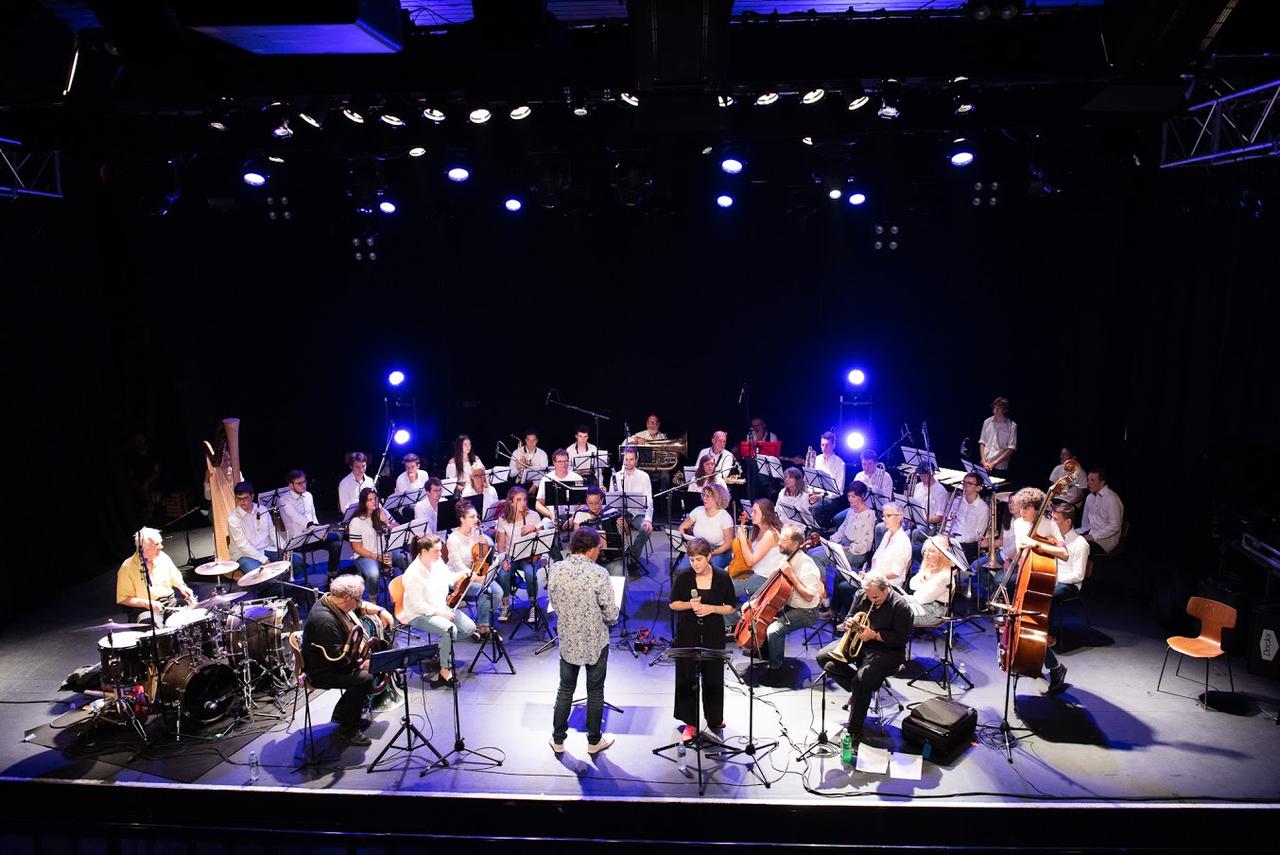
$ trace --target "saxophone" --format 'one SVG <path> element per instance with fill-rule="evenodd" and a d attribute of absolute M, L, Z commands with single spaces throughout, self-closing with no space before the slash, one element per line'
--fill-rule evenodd
<path fill-rule="evenodd" d="M 850 619 L 850 625 L 837 646 L 830 654 L 831 658 L 842 663 L 849 664 L 860 655 L 863 645 L 863 640 L 857 635 L 869 625 L 869 610 L 858 612 Z"/>

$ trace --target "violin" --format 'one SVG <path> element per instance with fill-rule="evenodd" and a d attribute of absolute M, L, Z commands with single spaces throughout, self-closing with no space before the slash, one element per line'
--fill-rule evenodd
<path fill-rule="evenodd" d="M 478 576 L 483 578 L 489 571 L 491 566 L 489 562 L 493 552 L 493 548 L 487 540 L 471 545 L 471 569 L 468 577 L 459 581 L 453 590 L 446 596 L 446 604 L 448 608 L 457 608 L 464 598 L 473 578 Z"/>

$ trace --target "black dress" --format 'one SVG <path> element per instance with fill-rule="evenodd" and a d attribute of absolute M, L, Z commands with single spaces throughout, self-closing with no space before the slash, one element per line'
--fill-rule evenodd
<path fill-rule="evenodd" d="M 677 611 L 675 647 L 700 647 L 721 650 L 725 643 L 724 620 L 719 614 L 700 619 L 691 610 Z M 697 666 L 691 661 L 676 661 L 674 716 L 680 721 L 697 726 L 698 714 L 695 704 L 697 688 Z M 702 701 L 707 724 L 714 728 L 723 721 L 724 667 L 720 660 L 702 662 Z M 732 581 L 726 572 L 713 568 L 708 588 L 698 589 L 702 603 L 709 606 L 734 605 L 737 601 Z M 695 573 L 690 569 L 677 574 L 672 586 L 671 602 L 689 602 L 697 581 Z"/>

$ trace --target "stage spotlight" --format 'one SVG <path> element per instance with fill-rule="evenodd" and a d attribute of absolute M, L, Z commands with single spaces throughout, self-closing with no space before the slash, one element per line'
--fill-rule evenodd
<path fill-rule="evenodd" d="M 723 172 L 727 174 L 734 175 L 741 173 L 744 167 L 743 161 L 735 157 L 727 157 L 722 160 L 720 165 Z"/>
<path fill-rule="evenodd" d="M 812 136 L 805 136 L 801 138 L 802 144 L 809 146 L 814 146 L 814 141 Z"/>
<path fill-rule="evenodd" d="M 779 93 L 771 90 L 761 93 L 755 100 L 755 104 L 758 106 L 768 106 L 776 103 L 779 99 Z"/>
<path fill-rule="evenodd" d="M 321 129 L 322 125 L 321 121 L 318 117 L 307 112 L 299 112 L 297 116 L 308 125 L 316 129 Z"/>
<path fill-rule="evenodd" d="M 378 206 L 380 212 L 387 215 L 393 215 L 398 209 L 396 203 L 391 200 L 382 200 Z"/>
<path fill-rule="evenodd" d="M 341 110 L 343 116 L 353 123 L 358 124 L 364 124 L 364 116 L 349 106 L 343 106 Z"/>
<path fill-rule="evenodd" d="M 446 119 L 446 114 L 441 110 L 437 108 L 429 106 L 423 109 L 422 114 L 424 118 L 434 123 L 443 123 Z"/>
<path fill-rule="evenodd" d="M 467 168 L 460 166 L 454 166 L 447 170 L 447 176 L 451 182 L 460 183 L 465 182 L 472 176 Z"/>
<path fill-rule="evenodd" d="M 491 119 L 492 114 L 490 110 L 486 108 L 481 107 L 472 110 L 468 116 L 468 120 L 474 124 L 483 124 L 487 122 Z"/>
<path fill-rule="evenodd" d="M 267 176 L 260 172 L 252 170 L 246 170 L 241 177 L 244 183 L 252 187 L 262 187 L 266 182 Z"/>
<path fill-rule="evenodd" d="M 633 107 L 638 107 L 639 99 L 635 94 L 624 91 L 620 93 L 620 99 L 626 104 Z"/>
<path fill-rule="evenodd" d="M 223 121 L 219 119 L 213 119 L 206 124 L 209 128 L 219 132 L 226 132 L 228 129 L 228 125 Z"/>
<path fill-rule="evenodd" d="M 418 158 L 423 156 L 427 153 L 427 149 L 422 146 L 413 146 L 408 151 L 408 155 L 411 157 Z"/>
<path fill-rule="evenodd" d="M 968 77 L 958 76 L 951 80 L 953 113 L 958 116 L 968 115 L 974 111 L 976 106 L 970 90 Z"/>
<path fill-rule="evenodd" d="M 855 430 L 847 433 L 845 437 L 845 444 L 848 449 L 854 451 L 859 451 L 865 446 L 866 442 L 864 434 L 859 431 Z"/>
<path fill-rule="evenodd" d="M 522 201 L 516 197 L 508 197 L 504 202 L 504 206 L 507 211 L 514 213 L 519 212 L 523 207 Z"/>
<path fill-rule="evenodd" d="M 732 207 L 734 203 L 734 198 L 727 194 L 722 194 L 716 197 L 716 204 L 723 209 L 726 209 Z"/>
<path fill-rule="evenodd" d="M 288 139 L 292 137 L 294 133 L 290 127 L 287 119 L 281 119 L 277 125 L 272 130 L 271 134 L 273 138 L 281 140 Z"/>
<path fill-rule="evenodd" d="M 251 187 L 261 187 L 266 184 L 270 176 L 268 162 L 261 158 L 252 158 L 244 163 L 242 170 L 242 179 L 245 184 Z"/>
<path fill-rule="evenodd" d="M 881 119 L 894 120 L 900 117 L 901 113 L 899 104 L 900 100 L 900 83 L 895 79 L 887 79 L 882 83 L 881 100 L 881 105 L 876 113 Z"/>
<path fill-rule="evenodd" d="M 991 2 L 984 2 L 983 1 L 969 3 L 968 12 L 973 21 L 981 22 L 989 20 L 993 13 Z"/>
<path fill-rule="evenodd" d="M 803 93 L 801 100 L 803 104 L 808 105 L 815 104 L 821 101 L 826 96 L 826 91 L 823 87 L 814 86 Z"/>
<path fill-rule="evenodd" d="M 971 165 L 975 159 L 974 147 L 970 141 L 964 138 L 957 138 L 948 146 L 947 153 L 948 160 L 953 167 L 965 167 Z"/>
<path fill-rule="evenodd" d="M 392 113 L 382 113 L 379 117 L 380 121 L 392 127 L 404 127 L 406 123 L 401 117 Z"/>
<path fill-rule="evenodd" d="M 848 372 L 847 377 L 848 383 L 854 386 L 862 386 L 866 380 L 866 374 L 861 368 L 853 368 Z"/>
<path fill-rule="evenodd" d="M 853 83 L 844 93 L 844 97 L 847 111 L 855 111 L 859 110 L 868 104 L 870 99 L 863 89 L 861 83 Z"/>
<path fill-rule="evenodd" d="M 571 111 L 574 116 L 579 118 L 583 118 L 589 116 L 589 110 L 585 98 L 580 96 L 575 98 L 571 102 Z"/>
<path fill-rule="evenodd" d="M 717 97 L 718 106 L 722 108 L 727 108 L 734 105 L 736 102 L 732 95 L 725 93 L 727 94 L 722 94 Z"/>
<path fill-rule="evenodd" d="M 532 115 L 532 108 L 526 104 L 522 104 L 517 106 L 510 111 L 509 116 L 512 120 L 520 121 L 525 119 Z"/>
<path fill-rule="evenodd" d="M 832 200 L 838 200 L 842 197 L 843 193 L 841 189 L 833 187 L 827 191 L 828 198 Z"/>
<path fill-rule="evenodd" d="M 999 17 L 1005 21 L 1011 21 L 1018 17 L 1021 12 L 1021 4 L 1014 2 L 1005 2 L 1000 5 L 998 11 Z"/>
<path fill-rule="evenodd" d="M 393 437 L 396 444 L 402 446 L 408 443 L 412 437 L 408 429 L 400 428 L 395 430 Z"/>
<path fill-rule="evenodd" d="M 399 387 L 404 383 L 406 376 L 404 372 L 398 369 L 392 371 L 388 374 L 387 381 L 388 384 L 393 387 Z"/>
<path fill-rule="evenodd" d="M 866 201 L 866 194 L 859 192 L 854 192 L 849 195 L 848 200 L 849 204 L 853 206 L 862 206 Z"/>

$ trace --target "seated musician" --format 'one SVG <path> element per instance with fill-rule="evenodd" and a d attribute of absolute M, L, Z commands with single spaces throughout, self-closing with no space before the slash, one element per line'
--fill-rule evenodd
<path fill-rule="evenodd" d="M 358 503 L 360 491 L 365 488 L 375 488 L 375 481 L 366 474 L 368 459 L 366 453 L 356 451 L 348 454 L 347 461 L 350 468 L 350 473 L 340 481 L 338 488 L 339 514 L 345 514 L 348 508 Z"/>
<path fill-rule="evenodd" d="M 490 484 L 487 472 L 481 463 L 477 462 L 472 464 L 469 473 L 469 478 L 461 493 L 462 498 L 482 497 L 478 511 L 482 517 L 498 502 L 497 490 Z"/>
<path fill-rule="evenodd" d="M 997 533 L 993 544 L 991 540 L 989 527 L 983 534 L 979 542 L 980 555 L 970 563 L 970 572 L 978 585 L 980 597 L 989 599 L 1000 579 L 1007 576 L 1012 565 L 1012 560 L 1016 554 L 1015 539 L 1012 529 L 1013 520 L 1018 517 L 1018 506 L 1015 497 L 1011 496 L 1004 500 L 993 497 L 993 501 L 997 501 L 996 520 Z M 994 553 L 995 559 L 994 564 L 990 560 Z"/>
<path fill-rule="evenodd" d="M 765 421 L 759 415 L 750 419 L 750 427 L 745 437 L 752 454 L 744 461 L 746 468 L 746 477 L 752 479 L 757 494 L 763 495 L 779 489 L 776 478 L 771 477 L 758 466 L 756 458 L 757 448 L 754 444 L 768 442 L 776 443 L 780 442 L 776 434 L 769 430 Z"/>
<path fill-rule="evenodd" d="M 893 501 L 893 483 L 892 476 L 883 468 L 879 465 L 876 452 L 872 449 L 865 449 L 861 455 L 861 470 L 855 476 L 855 480 L 865 483 L 871 494 L 869 498 L 872 507 L 883 510 L 884 503 Z"/>
<path fill-rule="evenodd" d="M 455 440 L 453 453 L 446 466 L 445 479 L 464 479 L 468 477 L 472 467 L 477 463 L 484 469 L 483 462 L 472 450 L 472 442 L 469 436 L 465 434 L 459 434 Z"/>
<path fill-rule="evenodd" d="M 761 417 L 757 416 L 751 419 L 750 426 L 750 430 L 747 435 L 747 442 L 779 442 L 777 435 L 769 430 L 765 421 Z"/>
<path fill-rule="evenodd" d="M 652 483 L 649 474 L 637 467 L 637 453 L 634 448 L 626 448 L 623 453 L 623 468 L 613 475 L 611 492 L 622 492 L 643 498 L 645 506 L 643 510 L 623 516 L 631 532 L 629 552 L 636 566 L 643 567 L 643 549 L 653 530 L 652 522 L 654 509 Z"/>
<path fill-rule="evenodd" d="M 830 476 L 835 485 L 837 491 L 843 491 L 845 487 L 845 462 L 835 451 L 835 437 L 833 432 L 827 431 L 820 436 L 820 450 L 814 460 L 814 468 Z M 838 495 L 821 499 L 814 507 L 813 512 L 820 526 L 824 529 L 842 525 L 845 510 Z"/>
<path fill-rule="evenodd" d="M 620 577 L 625 573 L 624 563 L 619 556 L 620 549 L 606 551 L 605 543 L 608 523 L 613 522 L 615 535 L 621 543 L 622 535 L 616 531 L 621 516 L 615 509 L 605 509 L 605 493 L 601 488 L 592 486 L 588 488 L 586 494 L 586 505 L 575 513 L 572 520 L 572 530 L 576 531 L 586 526 L 597 532 L 597 536 L 601 538 L 601 548 L 597 553 L 597 562 L 606 568 L 609 575 Z"/>
<path fill-rule="evenodd" d="M 448 592 L 454 585 L 463 581 L 463 576 L 452 571 L 442 558 L 442 541 L 438 535 L 430 533 L 415 538 L 416 557 L 403 574 L 404 588 L 401 615 L 403 622 L 429 633 L 436 633 L 439 637 L 439 678 L 447 683 L 453 676 L 452 665 L 455 639 L 472 638 L 476 636 L 476 624 L 462 608 L 449 608 L 447 601 Z"/>
<path fill-rule="evenodd" d="M 584 481 L 583 476 L 570 469 L 570 453 L 563 449 L 557 449 L 552 456 L 554 468 L 552 472 L 547 473 L 538 483 L 535 500 L 535 511 L 551 524 L 560 528 L 570 528 L 565 525 L 557 525 L 558 521 L 552 508 L 547 506 L 547 482 L 568 486 L 581 485 Z M 560 508 L 562 518 L 569 519 L 568 506 Z"/>
<path fill-rule="evenodd" d="M 477 633 L 484 638 L 491 631 L 490 620 L 493 610 L 501 597 L 501 589 L 495 580 L 482 590 L 485 574 L 481 572 L 472 575 L 473 561 L 473 546 L 480 544 L 492 549 L 492 541 L 481 530 L 477 511 L 472 503 L 464 499 L 456 504 L 459 526 L 449 535 L 447 543 L 449 569 L 459 580 L 455 585 L 469 585 L 464 598 L 467 602 L 476 602 Z M 476 557 L 484 556 L 486 550 L 482 548 Z"/>
<path fill-rule="evenodd" d="M 270 561 L 281 560 L 282 554 L 274 543 L 274 526 L 270 513 L 256 504 L 253 499 L 255 491 L 253 484 L 247 481 L 240 481 L 233 488 L 236 507 L 228 515 L 229 550 L 231 559 L 237 562 L 242 573 L 248 573 Z"/>
<path fill-rule="evenodd" d="M 342 694 L 334 708 L 332 720 L 339 725 L 335 736 L 349 745 L 368 746 L 372 742 L 361 728 L 361 712 L 366 704 L 374 679 L 368 670 L 369 660 L 360 660 L 355 648 L 363 634 L 353 632 L 358 618 L 356 613 L 377 614 L 386 627 L 392 626 L 393 618 L 387 611 L 369 602 L 363 602 L 364 582 L 359 575 L 345 574 L 331 581 L 329 592 L 322 596 L 311 609 L 303 626 L 301 646 L 308 681 L 319 689 L 342 689 Z"/>
<path fill-rule="evenodd" d="M 509 463 L 511 474 L 511 479 L 517 483 L 526 484 L 530 482 L 534 471 L 548 469 L 549 465 L 546 451 L 538 448 L 539 436 L 535 429 L 530 428 L 525 431 L 523 444 L 517 447 L 510 457 Z"/>
<path fill-rule="evenodd" d="M 912 593 L 906 598 L 913 615 L 913 626 L 936 626 L 946 614 L 951 591 L 954 583 L 954 562 L 945 540 L 935 535 L 927 539 L 923 544 L 920 570 L 910 578 L 909 587 Z"/>
<path fill-rule="evenodd" d="M 759 498 L 752 506 L 750 521 L 754 529 L 749 539 L 745 525 L 738 525 L 735 537 L 749 573 L 742 573 L 733 580 L 735 592 L 740 602 L 754 594 L 768 579 L 781 563 L 782 555 L 779 549 L 779 538 L 783 524 L 776 512 L 772 500 Z M 740 616 L 736 608 L 734 613 L 726 616 L 727 629 L 732 630 Z"/>
<path fill-rule="evenodd" d="M 1124 516 L 1124 505 L 1118 495 L 1107 484 L 1105 470 L 1100 467 L 1091 467 L 1087 474 L 1087 493 L 1085 497 L 1080 526 L 1077 530 L 1089 544 L 1091 556 L 1104 556 L 1114 551 L 1119 544 Z"/>
<path fill-rule="evenodd" d="M 427 488 L 430 478 L 426 470 L 422 469 L 419 455 L 413 452 L 404 454 L 402 461 L 405 470 L 397 476 L 394 493 L 404 493 Z M 402 522 L 407 522 L 411 520 L 412 509 L 407 506 L 402 506 L 395 512 Z"/>
<path fill-rule="evenodd" d="M 1067 474 L 1067 465 L 1068 461 L 1075 461 L 1077 468 L 1076 474 L 1067 490 L 1062 494 L 1062 498 L 1069 502 L 1078 509 L 1082 506 L 1087 494 L 1087 470 L 1079 464 L 1071 448 L 1065 446 L 1060 449 L 1060 463 L 1052 469 L 1048 482 L 1052 484 Z"/>
<path fill-rule="evenodd" d="M 1012 521 L 1010 528 L 1011 541 L 1006 539 L 1001 549 L 1005 571 L 997 577 L 993 568 L 985 568 L 984 574 L 992 585 L 1005 585 L 1011 594 L 1016 583 L 1018 563 L 1022 550 L 1037 543 L 1029 537 L 1033 524 L 1037 534 L 1051 542 L 1061 540 L 1060 534 L 1048 518 L 1036 519 L 1045 496 L 1044 491 L 1033 487 L 1026 487 L 1016 492 L 1010 499 L 1010 509 L 1017 508 L 1017 516 Z"/>
<path fill-rule="evenodd" d="M 922 542 L 927 533 L 934 533 L 945 517 L 949 497 L 947 489 L 937 481 L 932 463 L 921 463 L 916 472 L 918 481 L 913 491 L 912 503 L 919 506 L 926 518 L 927 526 L 918 526 L 913 532 L 913 541 Z"/>
<path fill-rule="evenodd" d="M 1051 519 L 1062 539 L 1062 546 L 1065 556 L 1058 556 L 1056 562 L 1057 578 L 1053 595 L 1055 609 L 1061 598 L 1079 592 L 1084 581 L 1090 556 L 1089 543 L 1073 529 L 1073 523 L 1075 507 L 1069 500 L 1057 500 L 1052 507 Z M 1067 669 L 1050 645 L 1046 651 L 1044 664 L 1049 674 L 1049 685 L 1045 693 L 1053 694 L 1064 690 L 1067 686 L 1065 680 Z"/>
<path fill-rule="evenodd" d="M 702 449 L 698 454 L 696 459 L 700 460 L 704 456 L 711 456 L 715 461 L 715 478 L 717 483 L 727 484 L 727 478 L 735 467 L 736 460 L 732 453 L 727 450 L 727 433 L 723 431 L 717 431 L 712 434 L 709 447 Z"/>
<path fill-rule="evenodd" d="M 819 622 L 818 605 L 825 588 L 821 572 L 816 563 L 802 549 L 805 539 L 804 529 L 792 523 L 782 528 L 779 538 L 779 549 L 783 559 L 779 564 L 794 588 L 787 603 L 778 613 L 766 631 L 765 653 L 770 672 L 781 669 L 785 656 L 785 637 L 790 633 L 813 626 Z"/>
<path fill-rule="evenodd" d="M 408 563 L 408 557 L 404 549 L 387 550 L 383 548 L 394 524 L 390 514 L 381 506 L 376 490 L 367 486 L 359 491 L 358 508 L 348 523 L 348 537 L 355 560 L 355 569 L 364 580 L 366 592 L 371 596 L 376 596 L 382 575 L 391 575 L 393 566 L 402 570 Z"/>
<path fill-rule="evenodd" d="M 856 748 L 862 737 L 862 729 L 872 698 L 888 676 L 898 672 L 905 660 L 905 650 L 913 623 L 912 612 L 905 595 L 890 583 L 882 573 L 872 569 L 864 578 L 862 590 L 855 601 L 846 620 L 839 628 L 842 633 L 848 630 L 855 614 L 868 611 L 867 626 L 854 634 L 864 642 L 859 657 L 848 664 L 832 657 L 844 642 L 842 637 L 827 645 L 817 656 L 817 664 L 840 685 L 852 693 L 848 731 Z"/>
<path fill-rule="evenodd" d="M 902 511 L 896 503 L 891 502 L 883 505 L 884 525 L 884 532 L 870 562 L 870 570 L 879 572 L 895 587 L 902 589 L 909 573 L 912 560 L 912 552 L 910 538 L 907 532 L 902 529 Z"/>
<path fill-rule="evenodd" d="M 726 635 L 720 628 L 721 618 L 733 612 L 736 600 L 731 581 L 726 573 L 711 564 L 711 544 L 696 536 L 688 545 L 688 564 L 674 576 L 670 596 L 670 608 L 677 613 L 674 647 L 699 647 L 717 650 L 724 649 Z M 698 733 L 699 712 L 696 705 L 700 671 L 703 710 L 710 728 L 724 728 L 724 666 L 719 660 L 703 660 L 700 667 L 691 660 L 676 660 L 674 716 L 682 723 L 681 741 L 691 741 Z"/>
<path fill-rule="evenodd" d="M 982 539 L 988 532 L 990 524 L 990 506 L 980 496 L 981 484 L 978 474 L 967 473 L 962 480 L 962 494 L 953 501 L 954 519 L 949 532 L 943 532 L 944 536 L 950 536 L 952 540 L 959 543 L 966 559 L 971 564 L 979 557 Z"/>
<path fill-rule="evenodd" d="M 866 503 L 868 489 L 864 483 L 856 481 L 849 483 L 847 494 L 849 510 L 843 521 L 831 540 L 842 548 L 852 572 L 857 573 L 870 561 L 876 544 L 876 514 Z M 832 610 L 837 615 L 845 615 L 852 603 L 858 587 L 854 582 L 840 573 L 836 573 L 832 589 Z"/>
<path fill-rule="evenodd" d="M 720 483 L 716 477 L 714 456 L 704 455 L 698 459 L 694 476 L 689 482 L 687 491 L 700 493 L 708 484 Z"/>
<path fill-rule="evenodd" d="M 599 470 L 602 465 L 598 458 L 598 448 L 589 441 L 590 434 L 586 425 L 578 425 L 575 431 L 574 442 L 567 450 L 573 470 L 589 485 L 594 485 L 600 483 Z"/>
<path fill-rule="evenodd" d="M 811 492 L 804 482 L 804 473 L 796 467 L 788 467 L 783 474 L 783 486 L 777 496 L 776 507 L 784 520 L 797 522 L 801 521 L 799 511 L 803 510 L 807 514 L 811 514 L 813 506 L 823 497 L 817 492 Z"/>
<path fill-rule="evenodd" d="M 661 425 L 659 417 L 655 414 L 649 414 L 646 419 L 646 429 L 635 434 L 627 438 L 627 444 L 645 444 L 651 441 L 664 441 L 668 439 L 667 435 L 661 431 Z"/>
<path fill-rule="evenodd" d="M 144 527 L 134 534 L 136 550 L 118 567 L 116 585 L 116 602 L 128 611 L 130 621 L 136 621 L 144 615 L 162 618 L 164 606 L 172 603 L 176 591 L 189 603 L 195 603 L 195 595 L 185 582 L 171 558 L 164 552 L 162 535 L 156 528 Z M 162 619 L 157 621 L 157 625 L 164 623 Z M 150 603 L 148 599 L 148 587 L 150 591 Z"/>
<path fill-rule="evenodd" d="M 287 539 L 291 540 L 319 525 L 312 496 L 307 489 L 307 475 L 301 470 L 292 470 L 288 476 L 289 492 L 279 499 L 278 504 Z M 339 575 L 342 537 L 337 529 L 329 529 L 324 539 L 312 542 L 292 551 L 292 559 L 295 575 L 299 568 L 304 567 L 303 554 L 322 549 L 327 553 L 327 575 L 330 580 Z"/>
<path fill-rule="evenodd" d="M 515 577 L 517 573 L 524 579 L 529 600 L 528 623 L 534 623 L 536 619 L 535 605 L 539 586 L 534 563 L 542 563 L 543 559 L 532 560 L 528 558 L 513 560 L 510 554 L 518 538 L 537 531 L 543 527 L 540 515 L 528 507 L 528 493 L 524 487 L 514 485 L 509 488 L 503 510 L 497 521 L 495 532 L 497 552 L 507 555 L 496 577 L 502 592 L 502 596 L 498 621 L 503 623 L 510 621 L 510 608 L 516 587 Z"/>
<path fill-rule="evenodd" d="M 425 485 L 425 493 L 422 499 L 414 504 L 413 515 L 413 521 L 417 522 L 424 519 L 428 520 L 427 533 L 438 532 L 438 517 L 439 503 L 443 493 L 443 486 L 441 480 L 433 477 L 426 480 Z"/>
<path fill-rule="evenodd" d="M 733 519 L 727 509 L 732 500 L 727 489 L 721 485 L 712 483 L 703 487 L 701 492 L 702 506 L 693 509 L 679 527 L 680 532 L 704 539 L 710 546 L 708 559 L 716 569 L 724 570 L 732 559 Z M 678 574 L 690 569 L 690 560 L 687 555 L 677 563 L 674 572 Z"/>

